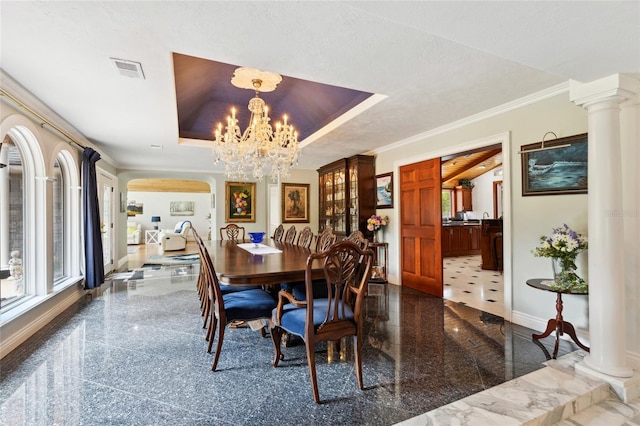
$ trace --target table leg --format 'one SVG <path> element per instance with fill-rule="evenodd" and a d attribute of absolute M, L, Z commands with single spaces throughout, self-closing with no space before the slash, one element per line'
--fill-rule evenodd
<path fill-rule="evenodd" d="M 555 319 L 549 319 L 547 325 L 546 330 L 541 334 L 533 334 L 532 337 L 535 340 L 539 339 L 544 338 L 550 335 L 553 331 L 557 330 L 557 323 Z"/>
<path fill-rule="evenodd" d="M 568 334 L 572 339 L 579 347 L 587 352 L 590 352 L 590 348 L 581 343 L 578 338 L 575 329 L 571 323 L 563 321 L 562 325 L 562 329 L 560 333 L 561 336 L 564 333 Z"/>
<path fill-rule="evenodd" d="M 549 336 L 555 329 L 556 333 L 556 338 L 554 346 L 554 350 L 552 356 L 553 359 L 556 359 L 559 348 L 559 339 L 563 332 L 563 326 L 568 323 L 563 322 L 562 312 L 563 308 L 563 304 L 561 296 L 561 293 L 557 292 L 556 309 L 556 315 L 555 319 L 550 319 L 548 322 L 547 327 L 544 333 L 540 334 L 532 334 L 533 341 L 539 339 Z M 569 324 L 569 325 L 573 331 L 573 327 Z"/>

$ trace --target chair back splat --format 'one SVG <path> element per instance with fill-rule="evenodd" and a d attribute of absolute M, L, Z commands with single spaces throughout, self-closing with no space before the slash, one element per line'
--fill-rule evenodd
<path fill-rule="evenodd" d="M 232 223 L 231 223 L 224 227 L 220 227 L 220 236 L 221 240 L 227 239 L 228 240 L 234 240 L 236 241 L 245 239 L 245 228 Z"/>
<path fill-rule="evenodd" d="M 276 229 L 274 232 L 273 238 L 275 242 L 282 242 L 282 241 L 284 234 L 284 227 L 281 223 Z"/>
<path fill-rule="evenodd" d="M 319 398 L 315 362 L 315 345 L 322 341 L 337 341 L 347 336 L 353 336 L 356 377 L 359 388 L 363 389 L 361 353 L 363 342 L 363 311 L 368 281 L 371 275 L 373 256 L 372 250 L 363 250 L 356 243 L 346 240 L 331 245 L 326 251 L 311 254 L 307 261 L 305 273 L 306 301 L 297 301 L 292 294 L 281 290 L 278 296 L 278 304 L 273 311 L 271 323 L 271 334 L 275 351 L 273 363 L 275 368 L 284 357 L 281 351 L 282 336 L 285 332 L 300 336 L 305 342 L 314 402 L 319 402 Z M 327 298 L 314 299 L 312 271 L 322 265 L 327 293 Z"/>
<path fill-rule="evenodd" d="M 310 248 L 313 238 L 313 233 L 310 226 L 305 226 L 303 230 L 299 233 L 297 243 L 297 245 L 302 247 L 309 248 Z"/>
<path fill-rule="evenodd" d="M 367 249 L 369 244 L 369 240 L 365 238 L 363 233 L 361 231 L 357 230 L 351 233 L 346 239 L 355 243 L 360 246 L 363 250 Z"/>
<path fill-rule="evenodd" d="M 284 236 L 284 242 L 289 244 L 293 244 L 295 241 L 296 234 L 297 232 L 295 226 L 291 226 L 286 232 Z"/>
<path fill-rule="evenodd" d="M 337 237 L 331 229 L 325 229 L 317 236 L 316 247 L 316 252 L 321 252 L 327 250 L 330 246 L 336 242 Z"/>

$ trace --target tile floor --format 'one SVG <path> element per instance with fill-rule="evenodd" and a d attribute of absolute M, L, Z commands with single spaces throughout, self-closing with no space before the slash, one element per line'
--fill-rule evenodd
<path fill-rule="evenodd" d="M 497 271 L 481 270 L 481 255 L 470 256 L 448 257 L 443 258 L 443 275 L 444 285 L 443 298 L 451 300 L 504 318 L 504 291 L 502 274 Z"/>
<path fill-rule="evenodd" d="M 304 345 L 283 348 L 285 358 L 277 369 L 271 366 L 272 342 L 247 328 L 227 329 L 218 371 L 210 372 L 211 354 L 207 354 L 195 286 L 199 265 L 141 269 L 116 275 L 104 285 L 99 296 L 75 305 L 6 357 L 0 370 L 0 425 L 252 425 L 349 424 L 388 425 L 406 420 L 544 368 L 545 354 L 531 339 L 531 330 L 505 322 L 500 318 L 461 304 L 392 285 L 372 285 L 366 307 L 365 344 L 363 351 L 364 391 L 356 387 L 350 341 L 319 346 L 316 356 L 321 404 L 312 402 Z M 577 349 L 571 342 L 561 341 L 560 354 L 568 354 Z M 554 342 L 548 338 L 542 341 L 549 349 Z"/>

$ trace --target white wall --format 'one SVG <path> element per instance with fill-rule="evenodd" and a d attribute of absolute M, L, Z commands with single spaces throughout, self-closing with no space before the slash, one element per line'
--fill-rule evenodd
<path fill-rule="evenodd" d="M 490 219 L 494 219 L 493 190 L 493 181 L 502 181 L 502 176 L 494 176 L 494 171 L 492 170 L 479 176 L 471 182 L 475 185 L 472 191 L 472 197 L 473 213 L 475 217 L 480 219 L 483 218 L 483 213 L 488 213 Z"/>
<path fill-rule="evenodd" d="M 534 289 L 526 285 L 527 278 L 550 277 L 552 272 L 549 259 L 535 258 L 531 253 L 537 244 L 540 236 L 550 233 L 552 228 L 565 223 L 569 224 L 578 232 L 587 233 L 587 195 L 565 195 L 521 197 L 521 160 L 518 152 L 521 146 L 540 141 L 546 132 L 553 131 L 560 137 L 587 132 L 587 112 L 569 101 L 568 90 L 549 98 L 483 119 L 476 120 L 426 135 L 422 138 L 414 138 L 411 143 L 389 147 L 385 151 L 377 151 L 376 174 L 394 171 L 397 164 L 415 162 L 430 158 L 428 153 L 447 150 L 451 153 L 461 152 L 458 145 L 510 131 L 511 139 L 511 157 L 503 159 L 511 167 L 511 187 L 503 189 L 511 194 L 511 206 L 505 206 L 505 216 L 510 209 L 512 222 L 511 237 L 511 252 L 504 255 L 511 257 L 512 269 L 510 279 L 512 290 L 513 322 L 522 323 L 527 317 L 534 321 L 551 318 L 555 315 L 555 294 Z M 398 221 L 398 197 L 396 193 L 395 209 L 377 212 L 390 215 L 391 225 L 386 231 L 385 241 L 389 242 L 390 260 L 390 276 L 395 280 L 399 280 L 399 259 L 398 236 L 392 234 L 396 228 L 392 225 Z M 564 316 L 578 328 L 585 329 L 588 325 L 587 300 L 585 296 L 568 296 L 564 302 Z M 579 273 L 585 274 L 584 268 L 580 268 L 579 258 Z"/>
<path fill-rule="evenodd" d="M 173 229 L 177 223 L 185 220 L 189 220 L 196 231 L 205 239 L 209 231 L 210 221 L 206 218 L 211 209 L 211 193 L 169 192 L 147 192 L 129 191 L 127 194 L 128 200 L 143 204 L 143 214 L 134 216 L 129 216 L 128 220 L 134 221 L 142 225 L 143 240 L 144 243 L 144 231 L 154 229 L 155 224 L 151 222 L 151 216 L 160 216 L 161 220 L 159 225 L 159 229 Z M 172 216 L 170 213 L 170 201 L 191 201 L 195 203 L 194 216 Z M 191 241 L 194 238 L 189 233 L 188 237 Z"/>

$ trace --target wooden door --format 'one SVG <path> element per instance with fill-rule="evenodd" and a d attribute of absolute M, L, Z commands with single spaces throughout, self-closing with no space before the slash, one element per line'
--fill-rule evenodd
<path fill-rule="evenodd" d="M 400 186 L 401 265 L 402 285 L 439 297 L 443 297 L 443 279 L 441 243 L 441 165 L 440 158 L 400 167 Z"/>

